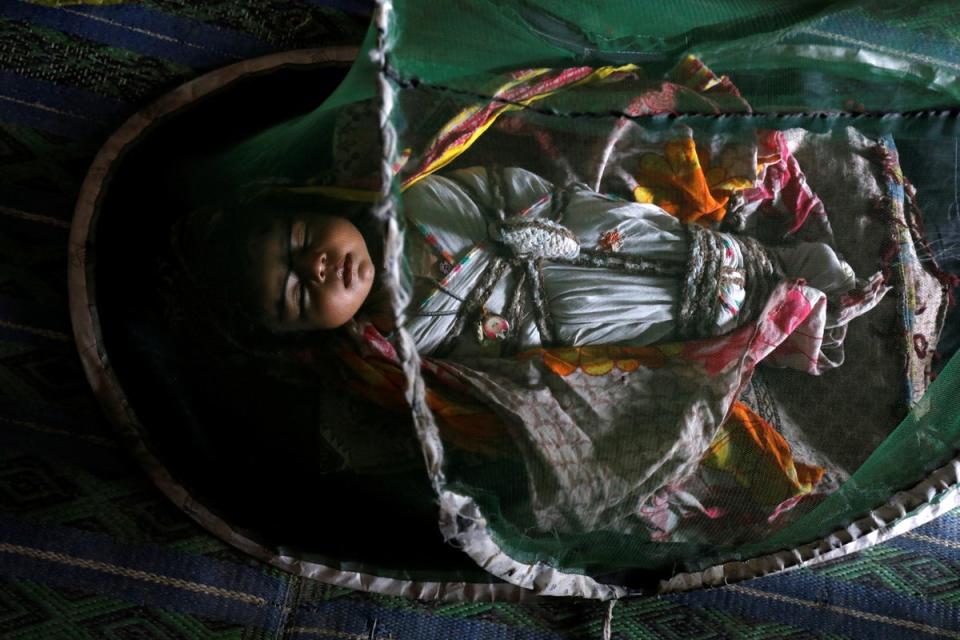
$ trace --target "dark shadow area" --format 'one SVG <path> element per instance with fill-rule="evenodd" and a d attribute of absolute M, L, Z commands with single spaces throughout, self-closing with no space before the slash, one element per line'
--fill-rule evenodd
<path fill-rule="evenodd" d="M 268 376 L 254 364 L 225 363 L 198 348 L 185 350 L 183 341 L 171 331 L 164 299 L 171 223 L 188 208 L 181 194 L 158 185 L 190 155 L 214 151 L 277 122 L 305 113 L 319 105 L 344 76 L 346 66 L 299 66 L 248 77 L 156 124 L 121 160 L 101 202 L 96 232 L 96 300 L 106 353 L 141 424 L 143 439 L 152 453 L 195 498 L 235 528 L 270 549 L 335 566 L 363 571 L 379 568 L 398 575 L 427 572 L 432 579 L 471 579 L 489 581 L 462 553 L 443 543 L 437 528 L 437 508 L 419 459 L 419 449 L 408 417 L 371 407 L 343 393 L 311 392 L 309 381 L 296 385 Z M 319 432 L 321 425 L 333 432 L 376 423 L 398 453 L 379 473 L 347 471 L 341 454 Z"/>

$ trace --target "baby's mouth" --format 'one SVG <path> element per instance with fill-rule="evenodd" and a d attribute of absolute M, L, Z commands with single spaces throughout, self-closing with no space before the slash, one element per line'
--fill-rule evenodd
<path fill-rule="evenodd" d="M 351 254 L 347 254 L 338 270 L 338 275 L 343 282 L 345 288 L 349 288 L 353 279 L 352 258 Z"/>

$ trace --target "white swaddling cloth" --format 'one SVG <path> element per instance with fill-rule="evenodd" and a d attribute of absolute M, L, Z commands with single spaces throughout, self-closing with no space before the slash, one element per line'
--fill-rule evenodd
<path fill-rule="evenodd" d="M 608 255 L 635 256 L 677 267 L 672 273 L 636 273 L 608 267 L 543 260 L 540 265 L 544 311 L 550 315 L 553 345 L 627 344 L 641 346 L 678 338 L 678 310 L 691 253 L 689 230 L 679 220 L 655 205 L 629 202 L 594 192 L 582 184 L 561 190 L 535 174 L 520 168 L 503 168 L 495 180 L 488 169 L 477 167 L 429 177 L 412 186 L 404 195 L 404 213 L 408 222 L 407 259 L 414 276 L 426 281 L 427 295 L 412 309 L 406 326 L 421 353 L 432 354 L 457 330 L 456 319 L 466 299 L 481 286 L 491 263 L 504 254 L 504 246 L 491 237 L 491 218 L 498 214 L 502 218 L 555 221 L 579 240 L 581 251 L 600 250 Z M 743 323 L 742 311 L 746 296 L 744 242 L 727 233 L 711 233 L 719 255 L 715 277 L 717 303 L 704 336 L 724 333 Z M 826 245 L 815 243 L 774 249 L 788 276 L 806 278 L 811 285 L 830 293 L 850 289 L 855 281 L 852 270 Z M 497 277 L 482 312 L 509 319 L 523 269 L 507 268 Z M 514 347 L 521 350 L 543 345 L 534 310 L 527 303 L 510 325 Z"/>

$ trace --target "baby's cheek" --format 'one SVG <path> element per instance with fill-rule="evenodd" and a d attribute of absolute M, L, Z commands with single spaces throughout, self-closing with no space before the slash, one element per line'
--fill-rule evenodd
<path fill-rule="evenodd" d="M 322 307 L 320 311 L 322 322 L 328 328 L 339 326 L 345 323 L 355 316 L 366 298 L 365 291 L 358 289 L 352 290 L 342 290 L 326 296 L 322 301 Z"/>

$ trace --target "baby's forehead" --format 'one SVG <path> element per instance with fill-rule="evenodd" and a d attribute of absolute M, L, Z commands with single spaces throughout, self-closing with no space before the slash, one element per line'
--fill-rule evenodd
<path fill-rule="evenodd" d="M 289 214 L 275 213 L 266 216 L 259 224 L 251 226 L 242 242 L 243 254 L 243 265 L 238 265 L 238 271 L 247 294 L 248 302 L 254 307 L 257 316 L 266 321 L 275 319 L 275 303 L 281 293 L 289 259 L 287 240 L 292 219 Z"/>
<path fill-rule="evenodd" d="M 347 220 L 348 218 L 330 212 L 308 209 L 299 208 L 295 209 L 272 209 L 263 211 L 256 215 L 255 220 L 247 224 L 246 235 L 251 238 L 265 235 L 278 229 L 284 229 L 288 230 L 297 222 L 311 222 L 334 219 L 342 219 Z"/>
<path fill-rule="evenodd" d="M 268 243 L 279 238 L 287 238 L 296 222 L 309 222 L 342 217 L 334 214 L 314 210 L 294 209 L 272 209 L 259 212 L 238 229 L 248 251 L 260 251 L 264 243 Z"/>

